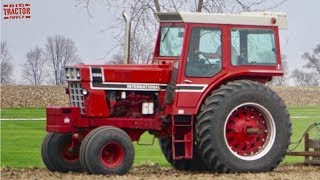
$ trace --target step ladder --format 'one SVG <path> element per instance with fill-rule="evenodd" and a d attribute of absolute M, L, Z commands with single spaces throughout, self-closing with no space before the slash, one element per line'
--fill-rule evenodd
<path fill-rule="evenodd" d="M 186 116 L 190 120 L 182 121 L 177 121 L 177 120 L 174 115 L 172 118 L 171 122 L 172 128 L 172 152 L 173 160 L 186 159 L 192 159 L 193 153 L 193 116 Z"/>

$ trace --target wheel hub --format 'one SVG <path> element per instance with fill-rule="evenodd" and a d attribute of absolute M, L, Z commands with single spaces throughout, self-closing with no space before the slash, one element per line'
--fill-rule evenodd
<path fill-rule="evenodd" d="M 118 143 L 114 142 L 109 142 L 111 143 L 107 143 L 101 150 L 100 155 L 100 160 L 106 167 L 111 168 L 115 168 L 119 166 L 122 162 L 124 159 L 124 150 L 122 146 Z"/>
<path fill-rule="evenodd" d="M 239 106 L 232 111 L 229 115 L 225 125 L 225 137 L 228 147 L 233 154 L 242 159 L 247 160 L 252 160 L 262 156 L 267 153 L 267 152 L 270 147 L 270 143 L 274 143 L 270 139 L 270 137 L 274 138 L 275 131 L 272 117 L 265 108 L 257 104 L 251 103 L 247 103 Z"/>

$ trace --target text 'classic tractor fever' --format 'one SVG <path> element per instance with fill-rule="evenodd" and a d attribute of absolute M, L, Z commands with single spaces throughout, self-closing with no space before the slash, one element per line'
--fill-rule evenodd
<path fill-rule="evenodd" d="M 288 28 L 286 14 L 253 12 L 238 14 L 173 13 L 155 13 L 156 18 L 160 23 L 152 64 L 90 65 L 77 65 L 65 68 L 65 74 L 68 85 L 66 90 L 70 98 L 70 107 L 47 107 L 46 112 L 47 116 L 46 129 L 48 133 L 42 145 L 42 158 L 47 168 L 51 171 L 65 172 L 72 171 L 80 172 L 84 171 L 91 174 L 126 174 L 134 162 L 134 153 L 133 141 L 138 141 L 141 135 L 146 131 L 158 138 L 164 156 L 173 167 L 180 170 L 204 170 L 218 172 L 260 172 L 273 170 L 285 156 L 289 144 L 291 133 L 291 122 L 285 105 L 278 95 L 265 85 L 274 76 L 281 76 L 283 72 L 281 61 L 279 39 L 279 30 Z M 130 31 L 128 25 L 126 31 L 128 36 Z M 129 59 L 128 50 L 125 59 Z M 128 17 L 124 14 L 128 24 Z M 130 49 L 128 42 L 126 49 Z"/>

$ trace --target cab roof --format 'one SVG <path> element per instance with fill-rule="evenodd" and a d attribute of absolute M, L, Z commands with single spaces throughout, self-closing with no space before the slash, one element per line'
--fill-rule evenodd
<path fill-rule="evenodd" d="M 265 26 L 278 26 L 279 29 L 288 29 L 287 17 L 287 13 L 265 12 L 243 12 L 239 14 L 234 14 L 212 13 L 205 13 L 183 12 L 170 12 L 168 13 L 155 13 L 155 16 L 158 22 L 175 22 L 198 23 L 222 24 L 248 25 Z"/>

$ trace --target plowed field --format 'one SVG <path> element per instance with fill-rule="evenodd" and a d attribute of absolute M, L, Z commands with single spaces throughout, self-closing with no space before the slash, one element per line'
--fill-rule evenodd
<path fill-rule="evenodd" d="M 217 174 L 206 172 L 187 172 L 177 171 L 169 167 L 162 167 L 155 165 L 151 166 L 136 166 L 131 169 L 129 173 L 123 176 L 110 176 L 94 175 L 90 175 L 83 173 L 68 173 L 64 174 L 60 173 L 54 173 L 50 172 L 46 169 L 19 169 L 1 168 L 1 175 L 3 180 L 12 179 L 12 180 L 21 179 L 44 179 L 48 180 L 53 179 L 71 179 L 75 180 L 100 179 L 114 179 L 143 180 L 143 179 L 150 180 L 159 179 L 163 180 L 174 179 L 188 180 L 199 179 L 240 179 L 242 180 L 247 179 L 251 180 L 264 179 L 262 180 L 271 179 L 286 179 L 291 180 L 295 179 L 300 180 L 304 179 L 313 180 L 318 180 L 320 176 L 320 166 L 313 166 L 291 165 L 290 166 L 284 165 L 279 166 L 278 168 L 271 172 L 266 173 L 248 174 Z"/>

